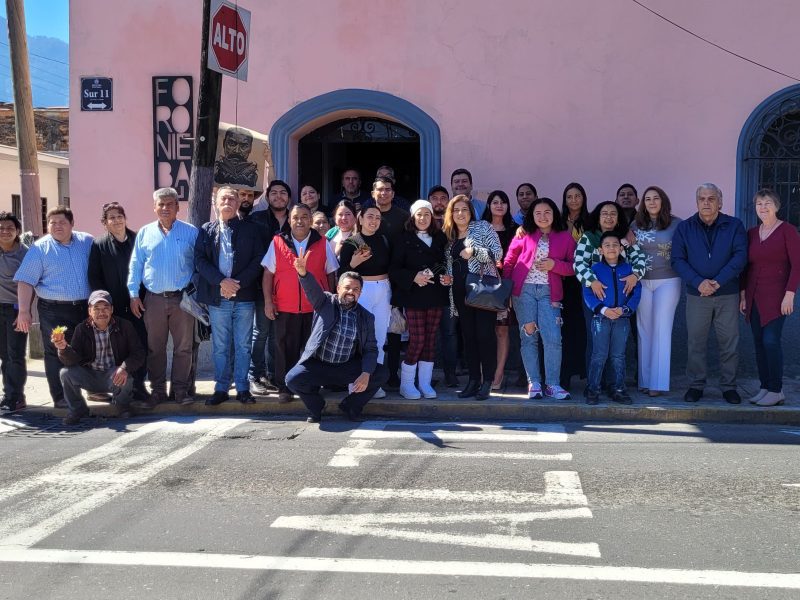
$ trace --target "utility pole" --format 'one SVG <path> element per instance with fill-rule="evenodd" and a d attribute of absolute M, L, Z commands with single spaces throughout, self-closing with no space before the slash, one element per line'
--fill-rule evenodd
<path fill-rule="evenodd" d="M 208 54 L 211 0 L 203 0 L 203 14 L 200 81 L 198 100 L 198 117 L 190 178 L 189 197 L 189 221 L 197 227 L 209 221 L 211 209 L 211 198 L 213 186 L 213 173 L 219 127 L 222 83 L 222 74 L 208 69 Z"/>
<path fill-rule="evenodd" d="M 37 238 L 42 235 L 39 173 L 28 55 L 23 0 L 6 0 L 6 7 L 10 55 L 14 94 L 15 127 L 21 179 L 21 201 L 23 230 L 31 231 Z"/>

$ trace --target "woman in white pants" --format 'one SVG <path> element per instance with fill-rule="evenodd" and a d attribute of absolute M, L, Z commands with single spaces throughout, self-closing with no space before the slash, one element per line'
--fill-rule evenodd
<path fill-rule="evenodd" d="M 346 239 L 342 244 L 339 259 L 340 267 L 339 274 L 349 271 L 354 271 L 361 275 L 363 282 L 362 292 L 358 302 L 374 315 L 375 335 L 378 347 L 378 362 L 384 364 L 384 349 L 391 311 L 391 287 L 388 274 L 391 255 L 388 241 L 385 235 L 378 232 L 381 222 L 381 211 L 374 206 L 360 210 L 357 220 L 358 233 Z M 374 397 L 379 398 L 385 397 L 385 392 L 380 388 Z"/>
<path fill-rule="evenodd" d="M 631 229 L 646 257 L 646 273 L 641 281 L 642 293 L 636 316 L 638 335 L 638 383 L 640 391 L 654 397 L 668 391 L 670 386 L 670 366 L 673 320 L 682 289 L 681 280 L 671 266 L 671 250 L 674 231 L 681 220 L 671 214 L 671 204 L 667 195 L 660 187 L 650 186 L 644 192 L 642 202 L 638 209 Z"/>

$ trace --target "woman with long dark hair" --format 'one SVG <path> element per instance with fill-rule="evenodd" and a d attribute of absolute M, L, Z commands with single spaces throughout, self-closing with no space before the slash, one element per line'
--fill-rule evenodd
<path fill-rule="evenodd" d="M 510 245 L 516 229 L 511 213 L 510 200 L 506 193 L 501 190 L 494 190 L 488 195 L 486 208 L 482 216 L 483 220 L 489 222 L 496 233 L 500 241 L 504 257 Z M 498 390 L 502 388 L 506 362 L 509 354 L 509 326 L 511 315 L 509 309 L 497 313 L 495 332 L 497 340 L 497 364 L 492 383 L 492 390 Z M 502 269 L 502 258 L 496 262 L 498 269 Z"/>
<path fill-rule="evenodd" d="M 668 391 L 670 386 L 670 365 L 673 322 L 682 287 L 682 281 L 671 265 L 672 239 L 676 228 L 681 219 L 671 214 L 671 203 L 664 190 L 656 186 L 649 186 L 644 192 L 642 201 L 630 228 L 645 255 L 646 269 L 644 277 L 641 281 L 641 295 L 636 315 L 638 342 L 638 383 L 640 391 L 654 397 Z"/>
<path fill-rule="evenodd" d="M 530 399 L 539 399 L 545 395 L 559 400 L 570 398 L 569 393 L 560 386 L 560 372 L 562 348 L 560 327 L 561 323 L 562 277 L 572 275 L 574 271 L 573 262 L 575 242 L 569 232 L 563 230 L 561 218 L 556 204 L 550 198 L 539 198 L 531 204 L 523 222 L 526 235 L 513 240 L 504 261 L 503 270 L 504 277 L 513 280 L 512 298 L 520 327 L 521 351 L 528 379 L 528 394 Z M 540 335 L 544 346 L 545 384 L 543 389 L 539 358 L 539 339 Z"/>
<path fill-rule="evenodd" d="M 407 399 L 419 399 L 421 394 L 426 398 L 436 398 L 436 393 L 431 384 L 434 363 L 436 339 L 443 310 L 448 301 L 447 286 L 451 278 L 445 274 L 445 249 L 448 239 L 438 228 L 434 219 L 431 203 L 426 200 L 418 200 L 411 205 L 411 213 L 404 230 L 394 241 L 390 270 L 391 280 L 395 287 L 393 299 L 394 304 L 405 309 L 409 338 L 404 360 L 401 365 L 401 377 L 400 394 Z M 414 386 L 415 374 L 418 378 L 419 388 Z"/>
<path fill-rule="evenodd" d="M 587 374 L 588 355 L 586 349 L 587 332 L 582 297 L 582 287 L 575 275 L 562 276 L 563 295 L 562 304 L 563 325 L 561 330 L 562 342 L 562 358 L 560 376 L 560 384 L 564 389 L 569 389 L 572 376 L 577 376 L 585 379 Z M 564 189 L 562 195 L 561 222 L 563 230 L 568 231 L 576 244 L 585 232 L 589 219 L 586 191 L 580 183 L 571 182 Z"/>
<path fill-rule="evenodd" d="M 448 239 L 446 251 L 447 274 L 452 276 L 452 286 L 450 292 L 450 312 L 459 316 L 469 374 L 467 387 L 458 394 L 460 398 L 475 397 L 479 400 L 487 399 L 491 392 L 492 379 L 495 373 L 497 345 L 495 333 L 496 314 L 490 311 L 473 308 L 465 304 L 467 292 L 466 282 L 468 273 L 498 277 L 496 262 L 502 258 L 502 249 L 498 236 L 489 223 L 482 220 L 473 220 L 473 209 L 468 196 L 461 194 L 451 199 L 446 209 L 443 230 Z"/>

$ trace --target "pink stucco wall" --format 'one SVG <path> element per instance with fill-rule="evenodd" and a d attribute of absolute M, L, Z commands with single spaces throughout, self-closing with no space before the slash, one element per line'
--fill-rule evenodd
<path fill-rule="evenodd" d="M 732 57 L 669 25 L 628 0 L 523 0 L 446 2 L 433 0 L 253 0 L 241 3 L 252 11 L 249 82 L 238 84 L 227 77 L 223 89 L 223 120 L 268 132 L 274 121 L 299 102 L 339 88 L 365 88 L 388 92 L 416 104 L 438 122 L 442 136 L 442 180 L 447 186 L 450 170 L 463 165 L 472 170 L 478 195 L 499 187 L 512 194 L 518 182 L 533 180 L 541 194 L 559 198 L 565 182 L 575 179 L 586 185 L 591 205 L 612 197 L 619 183 L 629 180 L 641 188 L 654 182 L 667 190 L 679 215 L 692 213 L 696 183 L 709 180 L 721 186 L 729 203 L 733 202 L 737 140 L 744 121 L 763 98 L 795 82 Z M 99 205 L 113 198 L 125 203 L 133 227 L 153 219 L 151 198 L 153 174 L 151 76 L 192 74 L 198 82 L 201 0 L 72 0 L 70 4 L 71 134 L 71 195 L 81 228 L 96 232 Z M 645 0 L 648 5 L 715 42 L 782 71 L 799 76 L 800 39 L 796 34 L 800 4 L 793 0 L 758 3 L 751 0 Z M 90 75 L 114 76 L 115 108 L 110 114 L 80 113 L 78 93 L 79 77 Z"/>

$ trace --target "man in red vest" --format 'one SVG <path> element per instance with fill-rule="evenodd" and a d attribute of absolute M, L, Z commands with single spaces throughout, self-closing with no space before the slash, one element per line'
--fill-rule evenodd
<path fill-rule="evenodd" d="M 285 381 L 287 372 L 298 362 L 311 331 L 313 307 L 299 283 L 294 265 L 295 259 L 302 253 L 308 255 L 307 272 L 314 277 L 325 292 L 335 288 L 335 273 L 338 268 L 338 262 L 332 248 L 320 234 L 311 228 L 311 210 L 303 204 L 297 204 L 292 209 L 289 216 L 291 231 L 275 235 L 261 264 L 264 268 L 262 288 L 265 300 L 264 310 L 267 317 L 275 322 L 275 382 L 279 389 L 279 403 L 291 402 L 292 397 Z"/>

